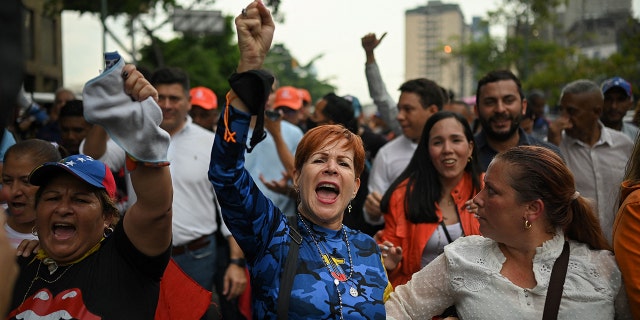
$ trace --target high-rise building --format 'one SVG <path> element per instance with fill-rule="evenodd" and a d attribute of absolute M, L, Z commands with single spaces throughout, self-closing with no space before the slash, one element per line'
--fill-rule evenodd
<path fill-rule="evenodd" d="M 596 0 L 569 0 L 566 4 L 559 6 L 557 10 L 558 16 L 564 32 L 555 40 L 559 43 L 580 48 L 581 53 L 593 58 L 605 58 L 618 51 L 618 41 L 617 37 L 622 29 L 626 28 L 628 20 L 631 16 L 632 10 L 632 0 L 609 0 L 605 2 Z"/>
<path fill-rule="evenodd" d="M 463 43 L 468 40 L 471 35 L 464 19 L 463 13 L 457 4 L 449 4 L 433 0 L 428 2 L 426 6 L 405 11 L 405 76 L 406 80 L 423 77 L 437 82 L 441 86 L 452 91 L 458 97 L 472 95 L 472 71 L 465 63 L 464 58 L 456 54 L 461 48 Z"/>
<path fill-rule="evenodd" d="M 23 18 L 24 22 L 23 37 L 23 50 L 25 66 L 25 72 L 24 85 L 26 90 L 32 92 L 53 92 L 59 87 L 63 85 L 62 50 L 61 17 L 59 12 L 53 13 L 45 12 L 45 0 L 22 0 L 23 6 Z"/>
<path fill-rule="evenodd" d="M 586 20 L 590 20 L 602 18 L 612 14 L 616 14 L 621 12 L 630 13 L 632 6 L 632 0 L 609 0 L 605 1 L 599 0 L 569 0 L 564 10 L 563 26 L 565 31 L 569 31 L 575 24 Z"/>

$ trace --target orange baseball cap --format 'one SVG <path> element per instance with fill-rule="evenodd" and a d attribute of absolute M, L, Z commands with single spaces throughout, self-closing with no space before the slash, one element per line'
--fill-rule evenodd
<path fill-rule="evenodd" d="M 298 89 L 302 98 L 303 102 L 310 103 L 312 102 L 312 99 L 310 94 L 308 90 L 301 88 Z"/>
<path fill-rule="evenodd" d="M 218 106 L 217 96 L 215 94 L 211 89 L 205 87 L 199 86 L 201 87 L 195 87 L 190 90 L 191 102 L 190 100 L 191 105 L 196 105 L 208 110 L 216 109 Z"/>
<path fill-rule="evenodd" d="M 274 109 L 280 107 L 286 107 L 290 108 L 294 110 L 299 110 L 302 106 L 303 103 L 301 95 L 297 88 L 290 86 L 284 86 L 277 89 L 276 94 L 274 105 Z"/>

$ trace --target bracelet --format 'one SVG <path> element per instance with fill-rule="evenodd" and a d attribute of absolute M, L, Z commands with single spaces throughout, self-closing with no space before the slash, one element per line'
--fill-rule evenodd
<path fill-rule="evenodd" d="M 148 167 L 162 167 L 170 165 L 170 162 L 166 161 L 152 162 L 145 162 L 137 160 L 130 155 L 126 153 L 126 159 L 125 164 L 126 168 L 129 172 L 133 171 L 137 168 L 138 164 Z"/>
<path fill-rule="evenodd" d="M 246 260 L 243 258 L 237 258 L 233 259 L 230 259 L 229 263 L 231 264 L 235 264 L 236 265 L 243 268 L 246 267 Z"/>

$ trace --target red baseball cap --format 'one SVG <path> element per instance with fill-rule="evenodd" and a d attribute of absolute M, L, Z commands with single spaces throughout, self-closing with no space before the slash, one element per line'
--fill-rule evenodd
<path fill-rule="evenodd" d="M 201 106 L 204 109 L 209 110 L 216 109 L 218 106 L 217 96 L 215 94 L 211 89 L 205 87 L 199 86 L 200 87 L 195 87 L 190 90 L 191 101 L 191 105 Z"/>
<path fill-rule="evenodd" d="M 310 103 L 312 102 L 312 99 L 310 94 L 308 90 L 301 88 L 297 89 L 299 90 L 301 97 L 303 101 L 303 102 Z"/>
<path fill-rule="evenodd" d="M 299 110 L 302 106 L 303 102 L 302 97 L 300 93 L 297 88 L 290 86 L 284 86 L 277 89 L 276 94 L 274 105 L 274 109 L 280 107 L 287 107 L 294 110 Z"/>

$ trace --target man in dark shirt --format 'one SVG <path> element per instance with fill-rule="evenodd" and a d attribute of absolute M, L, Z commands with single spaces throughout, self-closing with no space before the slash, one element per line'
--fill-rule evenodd
<path fill-rule="evenodd" d="M 477 86 L 475 106 L 482 129 L 474 138 L 477 145 L 479 160 L 483 171 L 485 171 L 494 156 L 513 147 L 523 145 L 534 145 L 546 147 L 561 155 L 560 151 L 557 146 L 540 140 L 526 134 L 520 127 L 520 122 L 527 108 L 527 101 L 524 96 L 520 81 L 510 70 L 496 70 L 490 72 L 480 79 Z"/>

